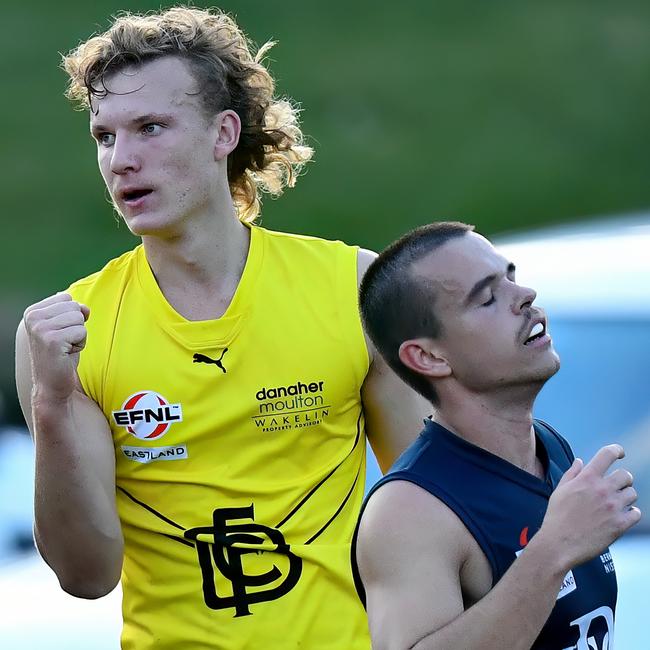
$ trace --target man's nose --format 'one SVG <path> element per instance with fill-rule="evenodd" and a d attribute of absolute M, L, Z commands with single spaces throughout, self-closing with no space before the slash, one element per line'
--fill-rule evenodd
<path fill-rule="evenodd" d="M 537 295 L 535 290 L 527 287 L 518 287 L 518 292 L 513 303 L 513 310 L 516 314 L 520 314 L 523 310 L 531 307 Z"/>
<path fill-rule="evenodd" d="M 115 141 L 112 148 L 110 166 L 112 172 L 119 175 L 124 174 L 130 171 L 138 171 L 141 166 L 139 157 L 132 144 L 126 136 L 116 136 Z"/>

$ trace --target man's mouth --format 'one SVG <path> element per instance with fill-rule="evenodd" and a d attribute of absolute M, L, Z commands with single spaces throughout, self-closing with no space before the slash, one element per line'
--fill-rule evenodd
<path fill-rule="evenodd" d="M 529 336 L 524 343 L 524 345 L 529 345 L 535 341 L 545 336 L 546 334 L 546 326 L 544 322 L 537 322 L 533 327 L 530 332 Z"/>
<path fill-rule="evenodd" d="M 121 195 L 125 202 L 134 202 L 138 200 L 151 193 L 154 190 L 148 189 L 135 189 L 122 192 Z"/>

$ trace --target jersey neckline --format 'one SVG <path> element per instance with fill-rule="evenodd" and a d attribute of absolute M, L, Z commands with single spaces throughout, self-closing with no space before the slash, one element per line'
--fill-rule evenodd
<path fill-rule="evenodd" d="M 466 457 L 475 458 L 484 466 L 510 480 L 517 481 L 537 490 L 541 490 L 545 493 L 551 493 L 558 479 L 553 476 L 552 466 L 546 445 L 537 428 L 533 426 L 536 443 L 536 454 L 542 464 L 545 475 L 541 478 L 525 470 L 497 455 L 459 436 L 433 420 L 427 419 L 425 423 L 423 434 L 436 444 L 436 438 L 442 438 L 451 446 Z"/>
<path fill-rule="evenodd" d="M 264 245 L 263 228 L 249 224 L 244 224 L 250 231 L 250 240 L 248 252 L 242 275 L 229 305 L 224 314 L 216 319 L 193 321 L 187 319 L 177 312 L 167 300 L 161 290 L 149 265 L 143 245 L 139 245 L 136 250 L 136 273 L 138 282 L 147 303 L 154 313 L 157 323 L 173 337 L 187 347 L 195 349 L 203 349 L 208 346 L 216 347 L 228 345 L 236 336 L 244 323 L 254 297 L 254 288 L 262 266 L 264 254 Z"/>

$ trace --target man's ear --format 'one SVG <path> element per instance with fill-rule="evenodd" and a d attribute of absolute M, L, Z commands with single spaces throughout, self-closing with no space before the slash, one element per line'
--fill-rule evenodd
<path fill-rule="evenodd" d="M 225 159 L 236 147 L 239 141 L 241 130 L 241 122 L 239 117 L 235 111 L 231 110 L 224 110 L 215 117 L 216 139 L 214 149 L 214 157 L 216 161 Z"/>
<path fill-rule="evenodd" d="M 427 338 L 418 338 L 405 341 L 400 345 L 399 352 L 399 357 L 403 364 L 415 372 L 428 377 L 437 378 L 445 377 L 450 375 L 452 371 L 451 367 L 434 340 Z"/>

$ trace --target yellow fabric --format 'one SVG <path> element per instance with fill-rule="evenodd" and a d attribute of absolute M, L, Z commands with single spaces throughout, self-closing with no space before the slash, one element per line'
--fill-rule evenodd
<path fill-rule="evenodd" d="M 369 362 L 357 309 L 356 247 L 252 227 L 250 252 L 239 287 L 226 314 L 217 320 L 190 323 L 174 311 L 160 292 L 141 246 L 109 263 L 103 270 L 70 286 L 73 297 L 91 307 L 87 348 L 81 354 L 79 373 L 85 392 L 98 403 L 112 426 L 116 454 L 117 503 L 125 535 L 123 648 L 127 650 L 278 649 L 369 649 L 366 616 L 353 588 L 348 550 L 364 491 L 365 443 L 360 391 Z"/>

